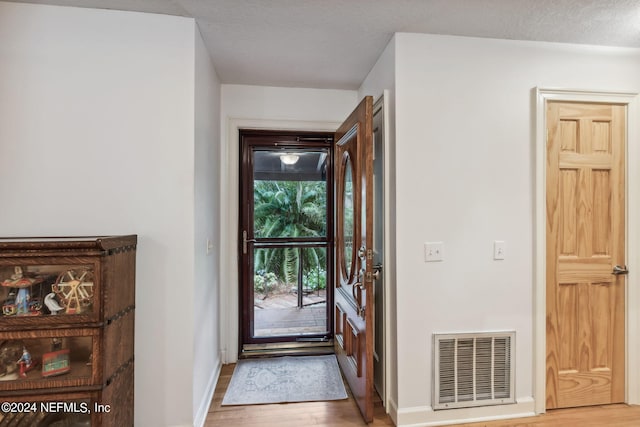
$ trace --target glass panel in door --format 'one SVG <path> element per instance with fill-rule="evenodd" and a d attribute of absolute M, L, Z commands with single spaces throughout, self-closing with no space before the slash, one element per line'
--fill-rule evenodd
<path fill-rule="evenodd" d="M 326 334 L 328 330 L 326 297 L 327 267 L 326 247 L 317 246 L 313 247 L 290 246 L 286 247 L 254 249 L 254 337 Z"/>
<path fill-rule="evenodd" d="M 329 206 L 330 194 L 327 178 L 327 172 L 330 148 L 278 148 L 258 146 L 251 150 L 252 180 L 250 223 L 247 245 L 251 256 L 248 278 L 252 284 L 248 289 L 253 306 L 250 316 L 250 339 L 256 342 L 309 339 L 326 337 L 329 333 L 327 298 L 326 288 L 329 271 L 328 257 L 330 240 Z"/>

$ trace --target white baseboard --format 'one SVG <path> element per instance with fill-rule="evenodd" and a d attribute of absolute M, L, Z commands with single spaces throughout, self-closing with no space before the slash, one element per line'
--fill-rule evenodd
<path fill-rule="evenodd" d="M 221 370 L 222 364 L 221 360 L 219 358 L 217 365 L 208 382 L 207 386 L 206 391 L 201 401 L 196 414 L 195 414 L 193 426 L 196 427 L 202 427 L 204 426 L 209 409 Z"/>
<path fill-rule="evenodd" d="M 530 397 L 518 399 L 517 403 L 509 405 L 496 405 L 483 407 L 452 409 L 434 411 L 430 406 L 416 407 L 398 409 L 392 406 L 397 412 L 396 418 L 392 418 L 395 424 L 399 427 L 426 427 L 468 423 L 535 416 L 534 403 L 534 399 Z"/>
<path fill-rule="evenodd" d="M 390 417 L 395 425 L 398 426 L 398 408 L 397 404 L 393 398 L 389 396 L 388 403 L 388 412 L 387 412 Z"/>

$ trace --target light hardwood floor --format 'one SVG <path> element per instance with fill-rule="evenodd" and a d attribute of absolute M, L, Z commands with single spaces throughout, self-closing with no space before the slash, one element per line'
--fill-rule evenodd
<path fill-rule="evenodd" d="M 205 424 L 206 427 L 293 427 L 312 426 L 337 427 L 368 426 L 362 420 L 355 402 L 351 396 L 347 400 L 282 404 L 235 406 L 221 407 L 221 403 L 232 375 L 235 364 L 223 366 Z M 612 405 L 549 411 L 545 414 L 535 417 L 457 425 L 457 427 L 634 427 L 640 426 L 640 406 L 619 405 Z M 375 404 L 374 420 L 369 427 L 394 426 L 393 422 L 385 413 L 380 401 Z"/>

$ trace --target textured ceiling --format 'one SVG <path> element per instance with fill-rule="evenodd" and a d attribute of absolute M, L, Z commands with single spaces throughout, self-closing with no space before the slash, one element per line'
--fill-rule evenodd
<path fill-rule="evenodd" d="M 117 0 L 12 0 L 16 2 L 49 4 L 158 13 L 191 17 L 196 19 L 222 83 L 352 89 L 359 86 L 394 33 L 409 32 L 572 43 L 640 48 L 640 0 Z"/>

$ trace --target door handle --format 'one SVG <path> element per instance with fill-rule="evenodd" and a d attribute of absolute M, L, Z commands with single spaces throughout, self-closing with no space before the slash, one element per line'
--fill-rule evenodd
<path fill-rule="evenodd" d="M 352 289 L 352 294 L 354 298 L 354 301 L 356 305 L 356 310 L 358 315 L 364 317 L 365 308 L 362 304 L 362 293 L 365 288 L 362 282 L 358 282 L 353 284 Z"/>
<path fill-rule="evenodd" d="M 617 275 L 627 275 L 629 271 L 628 270 L 626 266 L 621 266 L 617 265 L 613 267 L 613 269 L 612 274 Z"/>
<path fill-rule="evenodd" d="M 382 264 L 377 264 L 373 266 L 373 279 L 378 280 L 380 279 L 380 275 L 383 267 L 382 268 Z"/>
<path fill-rule="evenodd" d="M 353 284 L 352 289 L 352 295 L 359 309 L 361 306 L 361 297 L 363 288 L 363 284 L 361 282 L 357 282 Z"/>
<path fill-rule="evenodd" d="M 247 239 L 247 234 L 248 234 L 246 230 L 243 230 L 243 254 L 247 254 L 247 245 L 250 241 L 251 242 L 255 243 L 257 241 L 254 239 Z"/>

